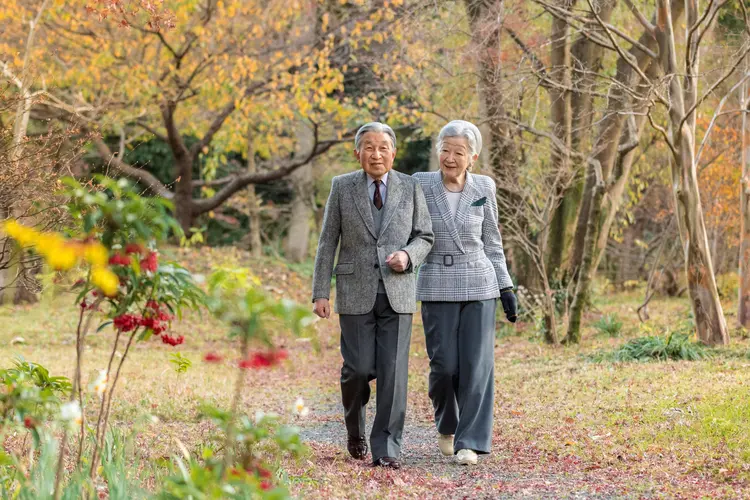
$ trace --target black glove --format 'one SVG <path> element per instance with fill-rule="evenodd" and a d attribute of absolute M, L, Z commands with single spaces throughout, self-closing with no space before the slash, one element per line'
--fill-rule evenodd
<path fill-rule="evenodd" d="M 502 303 L 503 309 L 507 318 L 511 323 L 515 323 L 517 319 L 517 299 L 511 288 L 503 291 L 502 290 L 500 298 Z"/>

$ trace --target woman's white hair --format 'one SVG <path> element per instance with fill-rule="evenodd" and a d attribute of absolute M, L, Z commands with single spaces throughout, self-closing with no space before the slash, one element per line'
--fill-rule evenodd
<path fill-rule="evenodd" d="M 481 153 L 482 145 L 482 137 L 478 128 L 473 123 L 462 120 L 453 120 L 444 126 L 439 133 L 437 140 L 437 152 L 439 155 L 445 138 L 454 137 L 461 137 L 467 139 L 470 151 L 472 157 Z"/>
<path fill-rule="evenodd" d="M 368 132 L 385 133 L 390 138 L 392 145 L 392 149 L 396 150 L 396 137 L 395 133 L 391 127 L 380 122 L 370 122 L 360 127 L 355 136 L 355 150 L 360 152 L 360 144 L 363 136 Z"/>

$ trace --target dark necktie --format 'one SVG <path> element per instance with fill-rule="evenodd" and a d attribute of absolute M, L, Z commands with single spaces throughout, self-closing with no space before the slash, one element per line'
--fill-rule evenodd
<path fill-rule="evenodd" d="M 376 208 L 379 210 L 382 208 L 383 204 L 380 191 L 381 180 L 376 180 L 374 181 L 375 187 L 375 189 L 373 197 L 373 202 Z"/>

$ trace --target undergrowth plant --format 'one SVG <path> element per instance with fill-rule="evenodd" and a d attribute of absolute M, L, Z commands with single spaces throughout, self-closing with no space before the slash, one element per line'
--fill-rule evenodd
<path fill-rule="evenodd" d="M 51 272 L 80 275 L 73 287 L 78 314 L 73 378 L 51 377 L 44 367 L 19 360 L 14 368 L 0 371 L 6 390 L 0 397 L 2 408 L 2 432 L 27 431 L 34 435 L 28 458 L 11 453 L 0 454 L 0 487 L 4 498 L 98 498 L 104 491 L 109 498 L 136 498 L 147 494 L 136 489 L 127 465 L 135 455 L 118 432 L 108 426 L 117 381 L 135 343 L 160 341 L 171 346 L 181 345 L 186 337 L 170 333 L 173 320 L 180 319 L 184 309 L 206 307 L 229 325 L 230 336 L 238 340 L 237 380 L 231 409 L 202 406 L 201 413 L 214 421 L 222 436 L 221 453 L 204 453 L 198 461 L 186 450 L 174 458 L 171 473 L 156 494 L 156 498 L 284 498 L 289 496 L 275 470 L 278 453 L 298 454 L 303 449 L 296 428 L 281 425 L 275 415 L 251 419 L 238 410 L 245 382 L 244 370 L 271 367 L 286 357 L 286 352 L 275 348 L 265 324 L 277 321 L 299 334 L 312 318 L 308 310 L 289 301 L 270 298 L 260 288 L 260 282 L 243 270 L 222 270 L 209 277 L 207 295 L 187 270 L 173 262 L 160 262 L 158 244 L 171 236 L 181 237 L 181 228 L 170 214 L 173 206 L 165 199 L 140 197 L 129 181 L 99 177 L 87 186 L 65 178 L 67 206 L 73 225 L 60 232 L 44 232 L 8 219 L 1 228 L 15 243 L 17 253 L 38 255 Z M 107 366 L 86 387 L 82 379 L 84 347 L 89 334 L 114 330 Z M 170 358 L 176 370 L 185 372 L 191 362 L 178 353 Z M 96 407 L 96 422 L 85 422 L 85 405 Z M 224 361 L 209 352 L 204 360 L 216 364 Z M 266 345 L 261 351 L 249 350 L 258 343 Z M 76 454 L 67 459 L 68 449 Z"/>
<path fill-rule="evenodd" d="M 591 326 L 601 334 L 611 337 L 618 337 L 621 333 L 623 324 L 615 314 L 608 314 L 601 317 Z"/>

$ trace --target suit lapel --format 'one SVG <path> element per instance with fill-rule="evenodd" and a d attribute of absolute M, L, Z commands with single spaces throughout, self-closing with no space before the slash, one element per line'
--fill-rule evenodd
<path fill-rule="evenodd" d="M 463 228 L 471 205 L 478 197 L 478 192 L 474 186 L 473 176 L 467 172 L 466 175 L 467 179 L 459 203 L 455 219 L 455 223 L 457 231 Z"/>
<path fill-rule="evenodd" d="M 404 195 L 404 190 L 403 183 L 392 169 L 388 175 L 386 189 L 386 201 L 383 210 L 383 218 L 380 230 L 380 235 L 383 235 L 391 220 Z"/>
<path fill-rule="evenodd" d="M 370 202 L 367 181 L 367 176 L 364 171 L 360 171 L 360 175 L 357 176 L 352 184 L 351 194 L 353 198 L 353 201 L 364 222 L 366 227 L 373 237 L 377 239 L 378 237 L 375 231 L 373 216 L 369 204 Z"/>
<path fill-rule="evenodd" d="M 435 203 L 446 227 L 454 240 L 455 243 L 462 253 L 465 253 L 462 243 L 455 224 L 451 213 L 447 198 L 444 191 L 444 187 L 440 176 L 438 181 L 432 185 L 431 190 L 434 197 Z"/>

